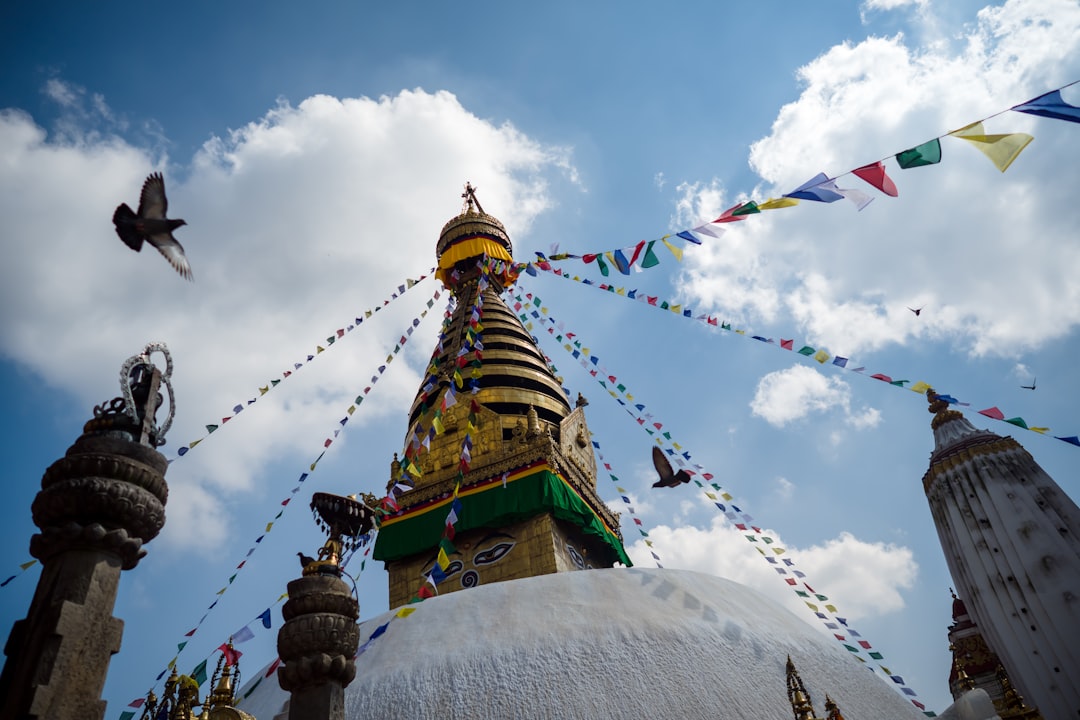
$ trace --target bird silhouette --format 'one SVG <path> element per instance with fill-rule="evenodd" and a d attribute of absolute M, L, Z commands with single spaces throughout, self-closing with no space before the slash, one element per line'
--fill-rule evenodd
<path fill-rule="evenodd" d="M 915 316 L 920 316 L 922 310 L 924 306 L 920 306 L 919 308 L 915 308 L 907 307 L 910 311 L 914 313 Z"/>
<path fill-rule="evenodd" d="M 681 469 L 676 473 L 660 448 L 655 445 L 652 449 L 652 457 L 654 466 L 660 478 L 652 487 L 674 487 L 690 481 L 690 477 L 686 471 Z"/>
<path fill-rule="evenodd" d="M 301 552 L 298 552 L 297 554 L 300 560 L 302 567 L 306 568 L 309 565 L 315 562 L 314 558 L 307 556 Z"/>
<path fill-rule="evenodd" d="M 167 201 L 163 178 L 160 173 L 151 173 L 143 184 L 138 211 L 134 213 L 126 203 L 119 205 L 114 213 L 113 220 L 117 234 L 129 248 L 139 252 L 144 241 L 148 242 L 157 249 L 184 278 L 191 280 L 193 276 L 183 248 L 171 232 L 186 223 L 183 219 L 167 219 Z"/>
<path fill-rule="evenodd" d="M 1033 378 L 1032 384 L 1030 385 L 1021 385 L 1020 387 L 1023 389 L 1035 390 L 1036 388 L 1036 378 Z"/>

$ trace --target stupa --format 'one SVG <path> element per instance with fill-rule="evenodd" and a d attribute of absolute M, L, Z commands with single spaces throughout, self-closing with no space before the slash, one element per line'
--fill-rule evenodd
<path fill-rule="evenodd" d="M 631 568 L 619 535 L 617 518 L 597 496 L 595 463 L 582 401 L 571 404 L 533 339 L 498 294 L 513 279 L 511 245 L 503 224 L 482 210 L 470 185 L 466 187 L 464 210 L 446 224 L 437 243 L 438 275 L 457 298 L 410 412 L 405 452 L 392 463 L 390 487 L 374 554 L 390 573 L 390 611 L 360 624 L 355 677 L 345 690 L 345 718 L 610 718 L 790 720 L 794 709 L 787 693 L 789 656 L 799 669 L 805 695 L 841 709 L 848 720 L 921 718 L 919 711 L 830 638 L 755 591 L 731 581 L 690 571 Z M 263 720 L 288 717 L 290 700 L 284 691 L 264 682 L 243 703 L 245 710 Z"/>

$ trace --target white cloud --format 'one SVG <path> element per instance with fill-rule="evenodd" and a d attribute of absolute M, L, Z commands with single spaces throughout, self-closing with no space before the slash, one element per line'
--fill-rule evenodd
<path fill-rule="evenodd" d="M 688 253 L 683 285 L 687 301 L 749 327 L 767 324 L 805 334 L 805 342 L 848 356 L 923 340 L 944 340 L 974 354 L 1013 355 L 1067 334 L 1080 320 L 1080 250 L 1072 241 L 1080 214 L 1070 195 L 1080 176 L 1074 125 L 1011 112 L 986 121 L 987 132 L 1029 132 L 1037 139 L 1003 175 L 965 141 L 944 137 L 941 164 L 903 171 L 890 158 L 885 167 L 900 189 L 898 199 L 883 196 L 853 176 L 841 176 L 837 184 L 875 194 L 875 202 L 858 214 L 850 203 L 823 204 L 804 201 L 799 207 L 767 212 L 728 226 L 726 235 Z M 751 195 L 759 201 L 788 192 L 820 171 L 835 175 L 913 146 L 1074 80 L 1080 73 L 1080 6 L 1070 0 L 1013 0 L 982 10 L 957 42 L 916 46 L 904 36 L 877 37 L 833 47 L 798 71 L 804 88 L 796 100 L 780 109 L 769 134 L 752 145 L 749 162 L 763 180 Z M 683 228 L 712 218 L 739 200 L 714 181 L 682 184 L 675 218 Z M 1080 102 L 1076 87 L 1064 93 L 1071 102 Z M 917 318 L 906 307 L 928 306 Z"/>
<path fill-rule="evenodd" d="M 551 207 L 546 182 L 552 172 L 574 180 L 567 150 L 541 145 L 507 124 L 495 125 L 466 111 L 452 94 L 405 91 L 393 97 L 342 99 L 316 95 L 294 107 L 282 102 L 260 119 L 207 142 L 187 166 L 170 164 L 96 126 L 86 133 L 70 122 L 53 138 L 22 112 L 0 112 L 0 234 L 18 248 L 0 268 L 0 351 L 91 406 L 117 394 L 116 373 L 122 361 L 150 340 L 165 339 L 174 355 L 178 413 L 168 449 L 206 435 L 203 424 L 215 422 L 314 350 L 315 345 L 364 309 L 379 305 L 408 276 L 433 263 L 437 228 L 461 209 L 460 189 L 466 178 L 475 184 L 486 209 L 500 216 L 514 240 L 526 233 L 535 216 Z M 230 423 L 228 443 L 214 437 L 169 470 L 171 519 L 162 540 L 178 545 L 219 545 L 221 520 L 211 499 L 254 491 L 254 479 L 271 461 L 317 448 L 354 397 L 435 289 L 429 281 L 395 303 L 397 315 L 381 313 L 262 400 L 259 413 L 243 413 Z M 135 254 L 117 239 L 109 220 L 119 202 L 136 203 L 143 178 L 155 168 L 165 171 L 171 215 L 188 221 L 177 233 L 194 269 L 195 283 L 186 283 L 152 249 Z M 354 424 L 378 423 L 410 403 L 435 337 L 445 295 L 396 361 L 412 371 L 387 373 Z M 107 105 L 92 98 L 86 109 L 86 92 L 55 79 L 45 90 L 57 103 L 109 119 Z M 372 484 L 378 487 L 385 469 L 379 468 Z"/>
<path fill-rule="evenodd" d="M 788 501 L 793 497 L 796 485 L 782 476 L 777 476 L 774 480 L 776 487 L 773 493 L 776 497 L 782 501 Z"/>
<path fill-rule="evenodd" d="M 892 544 L 864 542 L 846 532 L 821 544 L 802 549 L 785 543 L 773 530 L 763 529 L 763 534 L 776 540 L 770 547 L 784 548 L 786 552 L 780 557 L 792 560 L 795 565 L 769 564 L 748 542 L 745 535 L 721 517 L 715 517 L 708 528 L 658 526 L 649 530 L 652 547 L 666 568 L 694 570 L 727 578 L 755 588 L 782 604 L 800 617 L 810 620 L 804 602 L 777 576 L 776 567 L 802 571 L 806 576 L 802 580 L 816 592 L 826 595 L 842 616 L 855 620 L 882 616 L 902 610 L 905 605 L 902 591 L 914 586 L 918 568 L 910 549 Z M 630 546 L 627 551 L 633 562 L 645 566 L 655 563 L 643 538 Z"/>
<path fill-rule="evenodd" d="M 832 410 L 840 410 L 848 423 L 858 430 L 876 426 L 880 420 L 880 413 L 874 408 L 865 408 L 856 412 L 851 411 L 851 387 L 839 377 L 827 377 L 812 368 L 802 365 L 796 365 L 787 369 L 769 373 L 761 378 L 750 404 L 752 414 L 777 427 L 799 420 L 813 413 L 826 413 Z"/>

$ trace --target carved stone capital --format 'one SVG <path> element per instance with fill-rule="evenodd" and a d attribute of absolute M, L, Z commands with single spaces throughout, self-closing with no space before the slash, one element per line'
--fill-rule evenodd
<path fill-rule="evenodd" d="M 121 559 L 123 570 L 132 569 L 146 552 L 142 546 L 157 536 L 166 521 L 164 509 L 168 493 L 164 478 L 167 461 L 156 450 L 121 437 L 112 436 L 84 435 L 42 475 L 42 488 L 32 504 L 33 521 L 43 531 L 31 538 L 31 554 L 43 562 L 58 553 L 70 549 L 97 549 L 116 553 Z"/>
<path fill-rule="evenodd" d="M 283 690 L 295 692 L 334 682 L 344 689 L 355 677 L 355 656 L 359 645 L 358 606 L 347 585 L 339 578 L 327 575 L 312 575 L 292 581 L 288 586 L 289 599 L 283 608 L 285 622 L 278 634 L 278 652 L 282 662 L 278 670 L 278 681 Z"/>

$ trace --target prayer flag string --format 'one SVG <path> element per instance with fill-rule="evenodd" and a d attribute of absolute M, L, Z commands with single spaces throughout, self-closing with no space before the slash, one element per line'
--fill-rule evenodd
<path fill-rule="evenodd" d="M 370 382 L 348 407 L 343 417 L 335 423 L 335 428 L 322 444 L 322 449 L 306 471 L 301 473 L 296 485 L 280 504 L 281 508 L 277 513 L 266 525 L 262 533 L 257 537 L 224 586 L 215 593 L 216 597 L 193 628 L 184 635 L 186 639 L 177 644 L 177 653 L 156 678 L 155 683 L 160 682 L 167 672 L 175 667 L 178 660 L 190 638 L 194 636 L 248 562 L 250 558 L 277 521 L 282 516 L 292 500 L 311 473 L 315 471 L 319 462 L 348 423 L 354 413 L 371 391 L 407 342 L 413 331 L 419 324 L 419 320 L 425 317 L 439 294 L 437 290 L 434 299 L 430 300 L 427 308 L 409 324 L 407 331 L 401 335 L 394 347 L 372 377 Z"/>
<path fill-rule="evenodd" d="M 235 417 L 247 407 L 254 404 L 262 397 L 301 369 L 333 345 L 346 334 L 351 332 L 362 324 L 364 320 L 368 319 L 429 276 L 433 270 L 415 280 L 407 278 L 404 284 L 400 285 L 382 303 L 355 316 L 354 322 L 338 329 L 326 337 L 324 348 L 322 343 L 317 345 L 313 353 L 307 355 L 305 361 L 293 363 L 292 368 L 283 372 L 280 378 L 272 379 L 258 389 L 258 395 L 234 406 L 230 414 L 222 417 L 219 423 L 205 424 L 206 433 L 201 437 L 178 449 L 176 457 L 183 457 L 208 437 Z M 411 335 L 416 326 L 415 325 L 406 332 Z M 437 290 L 434 299 L 438 299 L 439 294 Z M 177 458 L 173 458 L 168 461 L 173 462 Z"/>
<path fill-rule="evenodd" d="M 695 321 L 800 355 L 813 360 L 822 365 L 828 363 L 838 368 L 923 395 L 933 386 L 925 381 L 913 381 L 909 379 L 897 379 L 885 373 L 868 373 L 865 366 L 858 365 L 848 357 L 830 354 L 827 350 L 802 343 L 797 351 L 794 339 L 779 338 L 779 343 L 774 339 L 755 334 L 751 330 L 734 328 L 731 323 L 720 321 L 717 317 L 703 313 L 695 314 L 691 308 L 631 289 L 594 281 L 553 268 L 547 272 L 552 275 L 593 287 L 619 297 L 670 312 L 678 316 Z M 1029 424 L 1022 416 L 1008 417 L 996 405 L 976 412 L 981 415 L 1080 447 L 1080 435 L 1051 435 L 1049 427 Z M 938 393 L 939 397 L 951 405 L 968 408 L 973 405 L 969 402 L 964 402 L 949 394 Z"/>
<path fill-rule="evenodd" d="M 518 315 L 529 332 L 534 326 L 530 317 L 539 321 L 541 325 L 550 324 L 549 333 L 624 409 L 691 478 L 712 505 L 721 512 L 755 549 L 844 647 L 863 663 L 867 662 L 861 655 L 864 650 L 899 688 L 908 700 L 918 697 L 914 690 L 897 681 L 893 673 L 882 664 L 884 657 L 843 618 L 829 597 L 815 590 L 808 584 L 806 574 L 795 568 L 795 562 L 786 549 L 754 523 L 754 518 L 735 504 L 734 497 L 722 488 L 702 466 L 691 462 L 692 457 L 646 409 L 645 404 L 637 401 L 618 378 L 600 363 L 599 358 L 588 349 L 576 335 L 565 331 L 565 325 L 552 317 L 539 297 L 529 292 L 515 294 L 514 310 L 519 312 L 528 306 L 534 308 Z M 710 484 L 703 483 L 697 478 L 698 474 Z M 666 448 L 665 440 L 672 445 Z"/>
<path fill-rule="evenodd" d="M 963 140 L 984 154 L 1003 173 L 1034 138 L 1025 133 L 987 134 L 982 126 L 984 122 L 1011 111 L 1064 121 L 1080 123 L 1080 108 L 1066 103 L 1060 95 L 1060 91 L 1080 81 L 1074 82 L 936 137 L 916 146 L 887 156 L 831 177 L 822 172 L 780 197 L 763 201 L 747 200 L 730 207 L 713 220 L 675 233 L 665 234 L 652 240 L 642 240 L 630 246 L 578 255 L 557 252 L 557 246 L 549 256 L 536 250 L 536 264 L 542 269 L 550 269 L 550 263 L 574 258 L 588 264 L 595 262 L 602 276 L 609 277 L 611 266 L 625 275 L 655 266 L 660 263 L 653 251 L 656 243 L 661 243 L 681 262 L 684 247 L 701 244 L 706 237 L 720 238 L 726 230 L 724 224 L 738 222 L 763 211 L 792 207 L 803 201 L 827 203 L 848 199 L 859 212 L 872 202 L 874 197 L 856 188 L 840 188 L 835 181 L 853 175 L 889 197 L 898 197 L 899 192 L 895 183 L 887 174 L 884 162 L 893 158 L 901 170 L 938 164 L 942 159 L 941 138 L 952 137 Z M 671 238 L 683 239 L 682 247 L 672 244 Z"/>

